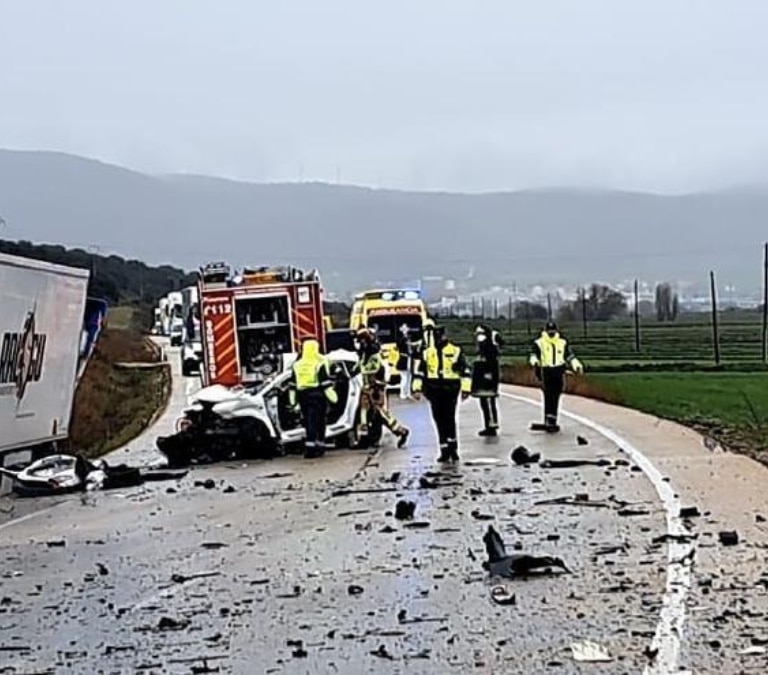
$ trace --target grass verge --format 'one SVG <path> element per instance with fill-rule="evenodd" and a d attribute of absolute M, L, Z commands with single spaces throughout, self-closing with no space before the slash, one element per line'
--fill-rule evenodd
<path fill-rule="evenodd" d="M 768 372 L 679 372 L 644 372 L 598 373 L 579 378 L 569 378 L 568 393 L 625 406 L 686 425 L 715 440 L 729 450 L 744 453 L 768 465 Z M 529 368 L 523 366 L 510 366 L 505 368 L 503 378 L 505 382 L 537 387 Z"/>
<path fill-rule="evenodd" d="M 70 439 L 71 448 L 89 458 L 97 457 L 119 447 L 139 435 L 166 404 L 170 385 L 170 374 L 167 367 L 147 369 L 128 369 L 119 367 L 120 363 L 155 362 L 159 359 L 157 353 L 141 334 L 127 323 L 120 322 L 119 327 L 110 326 L 103 333 L 76 393 Z"/>

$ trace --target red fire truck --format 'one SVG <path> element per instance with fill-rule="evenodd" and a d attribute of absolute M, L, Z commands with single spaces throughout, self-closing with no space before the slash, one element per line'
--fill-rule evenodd
<path fill-rule="evenodd" d="M 202 319 L 203 363 L 201 374 L 204 386 L 219 384 L 230 387 L 238 385 L 251 386 L 259 384 L 285 368 L 295 357 L 303 340 L 314 337 L 325 350 L 325 326 L 323 318 L 323 292 L 318 272 L 300 270 L 291 266 L 247 268 L 233 277 L 230 266 L 224 263 L 213 263 L 201 268 L 199 282 L 200 307 Z"/>

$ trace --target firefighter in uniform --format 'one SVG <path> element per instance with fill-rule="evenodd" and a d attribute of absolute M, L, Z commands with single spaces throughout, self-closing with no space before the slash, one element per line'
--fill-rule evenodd
<path fill-rule="evenodd" d="M 470 370 L 461 348 L 448 340 L 443 327 L 434 327 L 431 332 L 431 339 L 425 339 L 425 346 L 419 360 L 419 367 L 414 376 L 413 390 L 416 398 L 420 399 L 423 392 L 430 405 L 438 436 L 440 449 L 439 462 L 458 461 L 457 406 L 459 396 L 464 400 L 470 396 L 471 386 Z"/>
<path fill-rule="evenodd" d="M 367 329 L 361 329 L 356 336 L 363 380 L 363 388 L 361 398 L 359 433 L 361 437 L 367 435 L 373 416 L 378 416 L 381 421 L 398 439 L 398 448 L 404 448 L 410 434 L 410 430 L 398 422 L 387 406 L 386 375 L 386 371 L 379 345 L 371 331 Z"/>
<path fill-rule="evenodd" d="M 500 370 L 500 351 L 505 342 L 500 334 L 484 323 L 476 328 L 475 333 L 477 348 L 477 354 L 473 364 L 472 381 L 472 396 L 479 399 L 485 427 L 479 432 L 479 436 L 488 437 L 497 436 L 499 425 L 497 402 L 499 394 Z"/>
<path fill-rule="evenodd" d="M 544 408 L 544 429 L 549 432 L 555 432 L 559 430 L 558 421 L 559 400 L 564 388 L 566 371 L 570 370 L 579 374 L 583 372 L 583 366 L 572 350 L 567 340 L 560 335 L 556 323 L 550 319 L 546 324 L 540 336 L 533 343 L 529 361 L 534 370 L 537 379 L 541 384 L 543 392 Z"/>
<path fill-rule="evenodd" d="M 301 355 L 292 367 L 289 394 L 289 401 L 292 407 L 299 406 L 306 431 L 305 446 L 305 457 L 309 458 L 322 456 L 326 448 L 325 440 L 327 403 L 336 403 L 338 399 L 330 373 L 327 359 L 322 355 L 318 341 L 314 339 L 308 339 L 302 343 Z"/>

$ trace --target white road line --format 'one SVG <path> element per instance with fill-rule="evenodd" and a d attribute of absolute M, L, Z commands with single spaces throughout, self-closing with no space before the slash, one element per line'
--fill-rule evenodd
<path fill-rule="evenodd" d="M 668 545 L 668 559 L 666 589 L 660 614 L 651 648 L 658 651 L 655 662 L 644 669 L 644 675 L 656 675 L 681 674 L 680 667 L 681 640 L 684 628 L 686 595 L 691 585 L 691 566 L 695 549 L 695 544 L 671 540 Z M 689 535 L 680 518 L 680 503 L 674 489 L 649 459 L 637 448 L 613 431 L 588 418 L 562 410 L 561 415 L 592 429 L 614 443 L 640 467 L 655 489 L 665 509 L 668 534 L 672 537 Z M 503 397 L 536 406 L 542 405 L 538 400 L 501 391 Z"/>
<path fill-rule="evenodd" d="M 41 510 L 32 512 L 26 515 L 9 521 L 3 524 L 0 524 L 0 532 L 10 527 L 38 517 L 47 514 L 68 502 L 70 500 L 58 503 L 54 505 Z"/>

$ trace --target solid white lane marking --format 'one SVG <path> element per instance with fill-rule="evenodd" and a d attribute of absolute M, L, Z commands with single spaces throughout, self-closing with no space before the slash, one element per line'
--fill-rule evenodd
<path fill-rule="evenodd" d="M 673 673 L 681 674 L 679 663 L 686 608 L 685 603 L 687 593 L 691 585 L 691 566 L 695 548 L 693 543 L 685 543 L 671 539 L 668 544 L 668 558 L 666 586 L 663 603 L 651 648 L 658 651 L 655 662 L 644 670 L 644 675 L 665 675 Z M 588 418 L 562 410 L 561 415 L 595 431 L 618 446 L 640 467 L 655 489 L 665 509 L 668 534 L 672 537 L 687 536 L 691 534 L 684 526 L 680 517 L 680 503 L 672 486 L 650 460 L 636 447 L 610 429 Z M 539 400 L 500 391 L 502 397 L 537 406 L 542 405 Z"/>
<path fill-rule="evenodd" d="M 41 510 L 33 512 L 21 517 L 9 521 L 1 525 L 0 526 L 0 532 L 10 527 L 38 517 L 48 513 L 68 502 L 62 502 Z"/>

